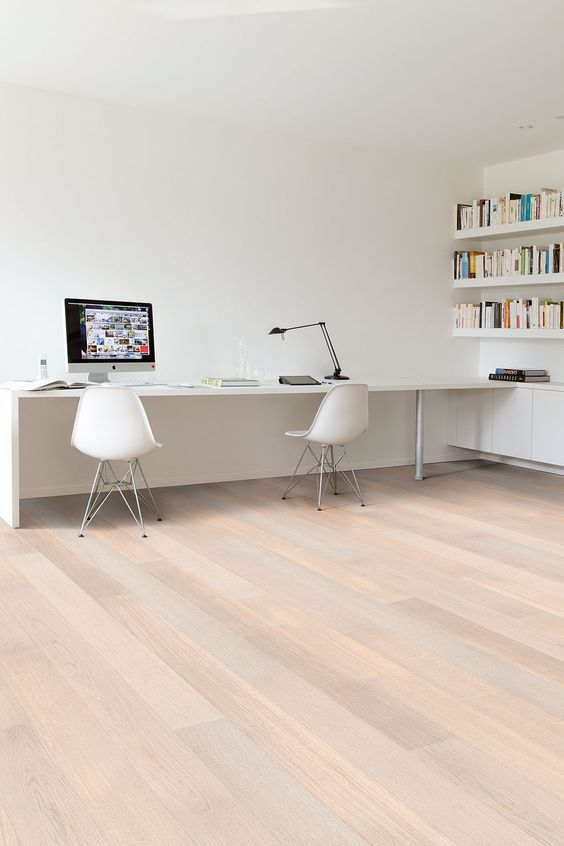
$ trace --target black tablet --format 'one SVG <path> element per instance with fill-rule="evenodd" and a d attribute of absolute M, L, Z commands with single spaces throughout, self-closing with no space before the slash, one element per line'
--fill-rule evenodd
<path fill-rule="evenodd" d="M 294 376 L 280 376 L 279 379 L 280 384 L 295 385 L 319 385 L 322 383 L 308 375 L 298 375 Z"/>

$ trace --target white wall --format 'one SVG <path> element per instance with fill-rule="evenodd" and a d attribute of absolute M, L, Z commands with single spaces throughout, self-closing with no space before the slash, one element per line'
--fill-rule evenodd
<path fill-rule="evenodd" d="M 154 302 L 158 375 L 165 379 L 187 379 L 235 370 L 237 339 L 246 337 L 251 360 L 269 376 L 299 371 L 321 376 L 331 371 L 321 335 L 314 329 L 289 334 L 285 342 L 266 334 L 272 326 L 326 320 L 347 376 L 473 377 L 477 373 L 479 344 L 451 338 L 452 205 L 459 199 L 481 193 L 481 173 L 476 169 L 448 166 L 440 162 L 409 160 L 397 155 L 206 124 L 168 115 L 10 86 L 0 86 L 0 283 L 2 290 L 2 347 L 0 379 L 35 376 L 39 352 L 48 353 L 50 377 L 64 373 L 63 297 L 70 296 L 149 300 Z M 413 453 L 411 435 L 389 452 L 390 461 L 409 460 Z M 432 455 L 449 455 L 442 427 Z M 388 428 L 395 428 L 390 410 Z"/>
<path fill-rule="evenodd" d="M 564 188 L 564 150 L 494 165 L 484 169 L 484 196 L 498 196 L 509 191 L 520 193 L 537 192 L 543 187 Z M 545 368 L 550 370 L 553 381 L 564 381 L 564 343 L 559 340 L 531 340 L 487 339 L 480 342 L 480 374 L 484 376 L 499 366 L 514 367 Z M 546 244 L 561 238 L 561 233 L 531 236 L 527 234 L 520 239 L 512 238 L 511 244 Z M 534 292 L 538 297 L 559 300 L 564 299 L 564 285 L 535 287 Z M 488 289 L 488 299 L 502 299 L 508 296 L 531 296 L 527 288 L 513 289 Z M 507 243 L 499 242 L 503 247 Z"/>
<path fill-rule="evenodd" d="M 534 156 L 501 163 L 484 168 L 484 185 L 487 196 L 497 196 L 510 190 L 522 193 L 536 193 L 543 187 L 563 188 L 564 184 L 564 149 Z"/>
<path fill-rule="evenodd" d="M 3 302 L 3 340 L 7 354 L 0 356 L 0 379 L 35 373 L 37 355 L 46 350 L 52 375 L 64 372 L 62 301 L 66 295 L 153 300 L 160 376 L 180 379 L 234 369 L 237 339 L 246 336 L 252 358 L 269 373 L 305 371 L 328 372 L 327 354 L 317 330 L 288 335 L 286 341 L 266 336 L 270 327 L 326 319 L 346 373 L 469 375 L 475 366 L 474 353 L 450 339 L 449 288 L 452 201 L 478 187 L 478 174 L 455 174 L 441 166 L 374 155 L 358 150 L 181 121 L 165 115 L 11 87 L 0 87 L 2 126 L 0 134 L 0 280 L 7 295 Z"/>

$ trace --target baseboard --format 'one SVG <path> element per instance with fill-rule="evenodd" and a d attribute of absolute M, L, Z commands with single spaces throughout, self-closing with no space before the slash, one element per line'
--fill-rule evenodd
<path fill-rule="evenodd" d="M 505 456 L 497 455 L 486 453 L 478 453 L 474 456 L 493 463 L 504 464 L 532 470 L 539 472 L 554 474 L 564 476 L 564 467 L 521 459 Z"/>
<path fill-rule="evenodd" d="M 153 488 L 252 480 L 257 479 L 285 477 L 290 476 L 294 470 L 294 466 L 269 467 L 259 471 L 240 470 L 227 474 L 211 474 L 200 477 L 187 478 L 185 476 L 162 478 L 154 476 L 148 480 Z M 21 499 L 30 499 L 90 493 L 92 478 L 79 482 L 71 484 L 34 488 L 22 488 L 20 495 Z M 353 462 L 354 470 L 380 469 L 413 465 L 414 457 L 385 459 L 380 461 L 369 461 Z M 462 456 L 454 458 L 451 452 L 447 454 L 425 457 L 425 463 L 430 464 L 446 462 L 456 460 L 471 460 L 477 456 Z"/>

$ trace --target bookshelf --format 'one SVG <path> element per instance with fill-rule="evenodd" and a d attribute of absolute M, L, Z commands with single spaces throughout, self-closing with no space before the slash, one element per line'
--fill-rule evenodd
<path fill-rule="evenodd" d="M 453 337 L 480 338 L 498 338 L 541 339 L 545 340 L 554 339 L 564 339 L 564 329 L 518 329 L 496 328 L 480 329 L 482 328 L 468 329 L 461 329 L 453 328 Z"/>
<path fill-rule="evenodd" d="M 455 230 L 454 242 L 465 242 L 456 250 L 459 257 L 455 259 L 455 277 L 468 270 L 468 259 L 462 254 L 474 250 L 487 253 L 477 268 L 481 273 L 511 268 L 515 270 L 525 267 L 536 270 L 534 274 L 521 274 L 453 279 L 453 289 L 478 290 L 507 288 L 528 286 L 533 289 L 529 293 L 503 294 L 503 301 L 480 308 L 462 305 L 457 308 L 457 323 L 472 325 L 500 321 L 499 310 L 501 308 L 501 322 L 543 324 L 551 326 L 562 324 L 562 302 L 554 304 L 534 292 L 536 286 L 564 285 L 564 272 L 539 273 L 540 268 L 562 270 L 562 244 L 548 247 L 490 247 L 489 251 L 480 243 L 492 240 L 537 235 L 564 231 L 564 191 L 543 189 L 537 194 L 507 194 L 502 197 L 478 200 L 457 206 L 455 224 L 495 221 L 492 225 Z M 564 339 L 564 328 L 500 328 L 453 328 L 453 336 L 471 338 Z M 511 223 L 499 223 L 509 219 L 516 221 Z M 480 293 L 480 299 L 484 302 L 484 294 Z"/>
<path fill-rule="evenodd" d="M 478 290 L 484 288 L 495 288 L 520 286 L 553 285 L 557 284 L 564 285 L 564 273 L 554 273 L 552 274 L 540 274 L 504 276 L 454 280 L 453 285 L 454 288 L 473 288 Z"/>
<path fill-rule="evenodd" d="M 505 236 L 519 235 L 524 233 L 551 232 L 560 230 L 564 230 L 564 217 L 558 217 L 507 224 L 501 224 L 471 229 L 455 230 L 454 238 L 456 241 L 493 239 Z"/>

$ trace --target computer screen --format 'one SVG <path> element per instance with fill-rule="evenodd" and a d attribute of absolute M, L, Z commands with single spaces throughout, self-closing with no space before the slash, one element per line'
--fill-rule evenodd
<path fill-rule="evenodd" d="M 71 365 L 83 364 L 87 366 L 98 364 L 154 364 L 155 358 L 152 305 L 148 303 L 136 303 L 123 301 L 93 300 L 74 298 L 66 298 L 65 305 L 68 362 Z"/>

